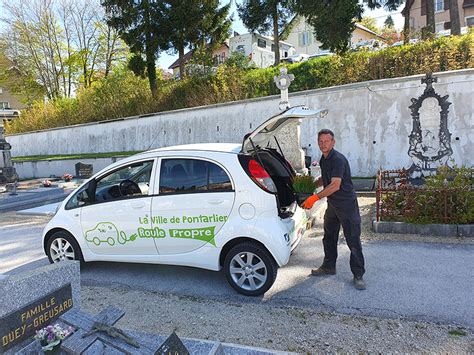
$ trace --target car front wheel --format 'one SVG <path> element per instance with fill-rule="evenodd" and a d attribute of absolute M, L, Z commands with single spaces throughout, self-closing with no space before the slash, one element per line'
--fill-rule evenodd
<path fill-rule="evenodd" d="M 47 255 L 50 263 L 55 263 L 66 260 L 82 260 L 82 254 L 79 246 L 76 240 L 68 233 L 64 231 L 58 231 L 53 234 L 48 240 L 47 247 Z"/>
<path fill-rule="evenodd" d="M 258 296 L 270 289 L 276 279 L 278 266 L 268 251 L 263 247 L 255 243 L 248 242 L 244 242 L 233 247 L 227 254 L 224 263 L 224 267 L 227 280 L 234 289 L 243 294 L 250 296 Z"/>

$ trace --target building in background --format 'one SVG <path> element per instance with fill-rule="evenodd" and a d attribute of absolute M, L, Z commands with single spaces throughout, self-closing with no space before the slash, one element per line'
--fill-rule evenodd
<path fill-rule="evenodd" d="M 20 110 L 26 108 L 26 105 L 22 103 L 20 99 L 17 95 L 13 95 L 6 87 L 0 85 L 0 118 L 4 120 L 11 120 L 19 117 L 20 113 Z"/>
<path fill-rule="evenodd" d="M 435 2 L 435 30 L 437 33 L 451 29 L 449 9 L 449 0 L 430 0 Z M 410 19 L 410 26 L 412 30 L 419 31 L 426 26 L 426 11 L 425 0 L 406 0 L 411 2 Z M 458 2 L 460 25 L 462 27 L 474 27 L 474 0 L 453 0 Z"/>
<path fill-rule="evenodd" d="M 249 57 L 256 66 L 260 68 L 266 68 L 273 65 L 275 60 L 274 47 L 275 46 L 273 38 L 255 33 L 239 34 L 235 33 L 233 37 L 230 38 L 229 43 L 229 49 L 230 53 L 239 52 Z M 288 57 L 296 53 L 294 46 L 287 42 L 281 41 L 279 42 L 280 54 L 280 58 L 283 59 Z"/>
<path fill-rule="evenodd" d="M 314 28 L 309 24 L 303 16 L 295 16 L 288 24 L 282 32 L 281 37 L 294 46 L 296 53 L 301 54 L 314 55 L 322 52 L 321 46 L 322 44 L 314 37 Z M 351 36 L 351 47 L 359 42 L 374 39 L 384 41 L 383 37 L 371 30 L 357 23 L 356 22 L 356 27 Z"/>
<path fill-rule="evenodd" d="M 213 50 L 212 55 L 214 61 L 214 65 L 217 66 L 221 64 L 228 58 L 229 54 L 229 49 L 228 40 L 226 40 L 221 46 Z M 179 76 L 179 62 L 180 64 L 179 58 L 171 64 L 168 68 L 173 71 L 173 76 L 175 77 Z M 184 54 L 184 61 L 185 65 L 189 63 L 192 59 L 194 53 L 194 49 Z"/>

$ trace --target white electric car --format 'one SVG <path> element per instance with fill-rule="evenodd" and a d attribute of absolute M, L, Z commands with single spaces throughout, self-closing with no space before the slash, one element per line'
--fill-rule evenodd
<path fill-rule="evenodd" d="M 244 139 L 243 144 L 200 144 L 177 146 L 147 151 L 119 161 L 100 171 L 82 185 L 63 202 L 43 232 L 43 247 L 51 263 L 67 260 L 128 262 L 180 265 L 216 270 L 224 269 L 229 284 L 239 292 L 248 295 L 260 295 L 267 291 L 275 281 L 278 268 L 288 263 L 291 251 L 297 246 L 306 228 L 306 214 L 296 203 L 290 182 L 295 173 L 280 149 L 270 148 L 270 141 L 276 141 L 275 133 L 290 122 L 307 117 L 323 117 L 328 110 L 313 110 L 303 107 L 293 107 L 269 119 Z"/>

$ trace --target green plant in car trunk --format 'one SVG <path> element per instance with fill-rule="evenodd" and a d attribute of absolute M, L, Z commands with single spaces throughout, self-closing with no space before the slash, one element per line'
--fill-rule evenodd
<path fill-rule="evenodd" d="M 308 175 L 304 175 L 306 176 L 295 176 L 292 181 L 292 185 L 294 193 L 302 193 L 313 194 L 316 187 L 315 182 L 312 176 Z"/>

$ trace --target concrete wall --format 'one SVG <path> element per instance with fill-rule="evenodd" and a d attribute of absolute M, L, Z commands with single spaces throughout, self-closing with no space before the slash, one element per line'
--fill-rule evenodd
<path fill-rule="evenodd" d="M 421 75 L 410 77 L 372 81 L 290 94 L 290 101 L 293 106 L 303 104 L 315 108 L 329 108 L 329 114 L 323 119 L 304 122 L 301 127 L 301 145 L 313 159 L 319 159 L 320 154 L 316 144 L 316 135 L 320 128 L 331 128 L 336 134 L 336 148 L 348 157 L 354 176 L 373 176 L 379 168 L 392 169 L 411 166 L 411 160 L 407 153 L 409 146 L 408 137 L 412 129 L 412 119 L 410 113 L 411 98 L 417 98 L 423 93 L 425 86 L 421 84 Z M 69 127 L 9 136 L 5 139 L 12 145 L 12 156 L 84 153 L 142 150 L 180 144 L 207 142 L 242 142 L 242 137 L 272 115 L 278 113 L 279 95 L 263 98 L 160 113 L 142 117 L 134 117 L 94 124 L 86 124 Z M 448 119 L 448 128 L 451 134 L 452 158 L 459 164 L 474 165 L 474 69 L 437 73 L 438 81 L 432 86 L 441 96 L 449 95 L 450 105 Z"/>

